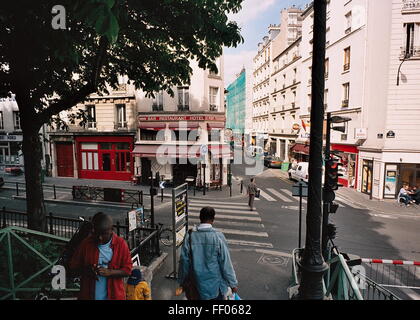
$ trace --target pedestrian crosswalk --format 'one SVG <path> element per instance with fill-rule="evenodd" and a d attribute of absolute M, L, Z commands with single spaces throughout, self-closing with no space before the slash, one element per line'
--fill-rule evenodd
<path fill-rule="evenodd" d="M 188 210 L 189 216 L 188 220 L 190 225 L 197 225 L 200 223 L 199 218 L 200 209 L 206 206 L 210 206 L 214 208 L 216 212 L 214 227 L 225 235 L 228 243 L 231 247 L 248 248 L 268 248 L 272 249 L 273 247 L 269 240 L 269 236 L 264 227 L 260 214 L 256 211 L 250 211 L 246 202 L 231 202 L 191 199 L 189 202 Z"/>

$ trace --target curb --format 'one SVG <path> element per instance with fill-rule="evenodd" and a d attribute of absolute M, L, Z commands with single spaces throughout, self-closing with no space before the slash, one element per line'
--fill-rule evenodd
<path fill-rule="evenodd" d="M 168 255 L 168 253 L 166 252 L 162 252 L 162 253 L 160 256 L 153 260 L 153 262 L 147 267 L 149 271 L 153 274 L 155 274 L 161 267 L 166 259 Z"/>

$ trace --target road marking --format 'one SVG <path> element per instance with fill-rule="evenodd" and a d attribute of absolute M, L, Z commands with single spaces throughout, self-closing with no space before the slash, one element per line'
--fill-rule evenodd
<path fill-rule="evenodd" d="M 264 232 L 260 232 L 248 231 L 232 229 L 219 228 L 215 228 L 219 231 L 225 234 L 243 235 L 246 236 L 264 237 L 268 238 L 269 237 L 268 233 Z"/>
<path fill-rule="evenodd" d="M 260 195 L 266 199 L 267 201 L 271 202 L 278 201 L 272 197 L 268 194 L 262 190 L 260 190 Z"/>
<path fill-rule="evenodd" d="M 206 206 L 210 206 L 214 208 L 218 208 L 233 209 L 246 210 L 248 206 L 247 205 L 242 207 L 236 206 L 224 205 L 220 204 L 216 204 L 202 203 L 203 204 L 195 203 L 191 203 L 190 202 L 189 207 L 192 207 L 201 208 Z"/>
<path fill-rule="evenodd" d="M 237 240 L 227 239 L 228 244 L 231 245 L 249 246 L 258 247 L 269 248 L 273 248 L 273 245 L 270 243 L 257 242 L 245 241 Z"/>
<path fill-rule="evenodd" d="M 216 217 L 216 219 L 221 219 L 240 220 L 253 221 L 257 221 L 261 222 L 262 221 L 260 217 L 252 217 L 242 216 L 234 215 L 236 216 L 228 215 L 221 215 L 217 214 Z M 192 216 L 199 216 L 199 213 L 197 212 L 189 212 L 189 215 Z"/>
<path fill-rule="evenodd" d="M 242 222 L 238 222 L 222 220 L 216 220 L 214 223 L 214 225 L 217 229 L 219 225 L 225 225 L 239 227 L 246 227 L 259 228 L 264 229 L 264 227 L 261 223 L 257 222 L 248 222 L 250 223 Z M 197 218 L 189 218 L 188 221 L 193 223 L 198 224 L 200 223 L 200 220 Z"/>
<path fill-rule="evenodd" d="M 378 217 L 380 218 L 391 219 L 395 220 L 399 218 L 398 217 L 390 216 L 391 215 L 379 214 L 369 213 L 370 216 Z"/>
<path fill-rule="evenodd" d="M 203 205 L 220 205 L 237 206 L 248 206 L 248 204 L 246 203 L 234 203 L 230 202 L 212 201 L 208 201 L 200 200 L 202 201 L 196 200 L 190 200 L 189 202 L 190 204 Z"/>
<path fill-rule="evenodd" d="M 281 189 L 279 190 L 285 193 L 291 197 L 292 197 L 298 201 L 299 203 L 299 197 L 295 197 L 292 195 L 292 191 L 288 189 Z M 304 198 L 302 198 L 302 203 L 306 204 L 307 202 L 308 201 Z"/>
<path fill-rule="evenodd" d="M 223 213 L 243 214 L 248 215 L 259 215 L 257 211 L 253 211 L 247 210 L 246 211 L 242 210 L 235 210 L 220 208 L 216 208 L 217 210 L 215 211 L 220 211 Z M 189 210 L 189 212 L 195 212 L 199 213 L 201 209 L 201 207 L 191 207 L 190 205 Z M 217 212 L 216 215 L 218 215 Z"/>
<path fill-rule="evenodd" d="M 282 200 L 282 201 L 287 202 L 292 202 L 294 201 L 290 199 L 282 194 L 276 190 L 272 188 L 268 188 L 267 191 L 269 191 L 276 196 Z"/>

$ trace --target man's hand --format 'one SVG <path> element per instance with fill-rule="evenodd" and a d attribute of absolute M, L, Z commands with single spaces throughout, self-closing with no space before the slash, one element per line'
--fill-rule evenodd
<path fill-rule="evenodd" d="M 94 278 L 96 280 L 98 280 L 98 276 L 97 269 L 98 271 L 97 265 L 91 265 L 85 268 L 85 275 L 89 277 Z"/>
<path fill-rule="evenodd" d="M 178 287 L 175 292 L 176 297 L 177 296 L 180 296 L 183 292 L 183 288 L 182 287 Z"/>
<path fill-rule="evenodd" d="M 114 275 L 114 274 L 113 270 L 107 268 L 103 268 L 101 267 L 97 269 L 98 275 L 105 277 L 110 277 Z"/>
<path fill-rule="evenodd" d="M 238 288 L 236 287 L 232 288 L 231 287 L 232 293 L 237 293 L 238 292 Z"/>

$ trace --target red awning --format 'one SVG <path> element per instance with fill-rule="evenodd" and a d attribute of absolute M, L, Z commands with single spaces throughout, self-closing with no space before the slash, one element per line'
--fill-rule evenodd
<path fill-rule="evenodd" d="M 298 143 L 291 147 L 291 151 L 297 153 L 309 155 L 309 145 L 301 144 Z"/>
<path fill-rule="evenodd" d="M 209 130 L 213 130 L 211 129 L 217 130 L 224 129 L 225 127 L 225 123 L 223 122 L 219 122 L 221 123 L 207 123 L 208 129 Z"/>
<path fill-rule="evenodd" d="M 200 146 L 187 146 L 165 145 L 136 145 L 132 153 L 133 155 L 143 157 L 160 157 L 181 158 L 196 158 L 200 156 Z"/>
<path fill-rule="evenodd" d="M 169 129 L 174 130 L 191 130 L 198 129 L 199 127 L 199 123 L 197 122 L 190 122 L 180 121 L 182 122 L 170 123 L 169 124 Z"/>
<path fill-rule="evenodd" d="M 210 152 L 213 158 L 229 158 L 229 159 L 233 158 L 231 150 L 229 145 L 209 145 L 208 147 Z"/>
<path fill-rule="evenodd" d="M 166 128 L 166 123 L 150 122 L 142 122 L 144 123 L 140 123 L 139 126 L 140 129 L 153 130 L 157 130 L 155 131 L 161 130 Z"/>

